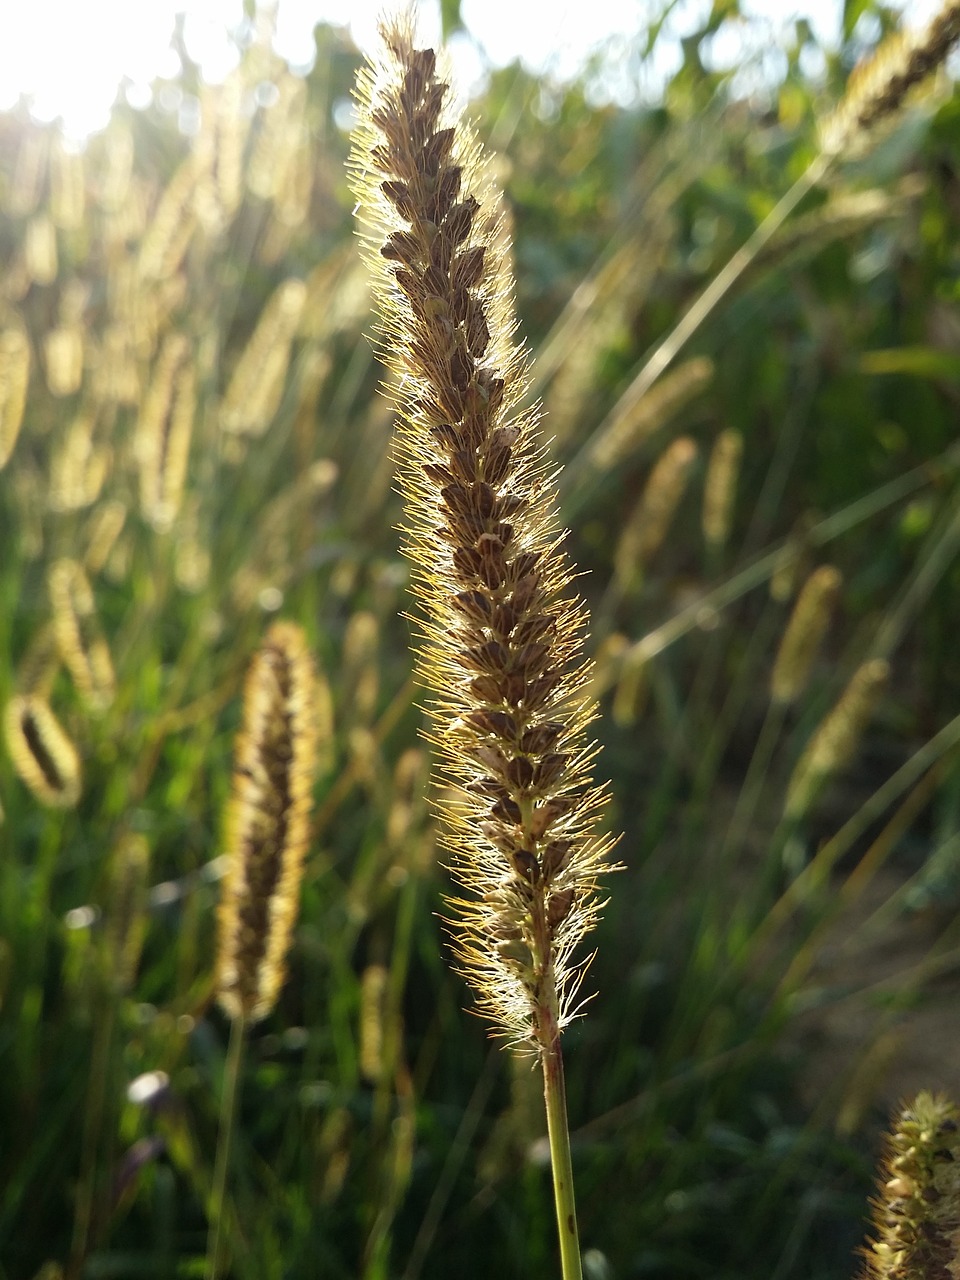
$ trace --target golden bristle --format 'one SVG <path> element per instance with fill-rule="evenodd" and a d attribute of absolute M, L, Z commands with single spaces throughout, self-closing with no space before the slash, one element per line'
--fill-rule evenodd
<path fill-rule="evenodd" d="M 259 436 L 267 430 L 281 402 L 294 339 L 307 293 L 303 281 L 291 278 L 283 282 L 268 299 L 257 325 L 235 368 L 225 395 L 221 412 L 221 423 L 225 432 L 242 435 Z"/>
<path fill-rule="evenodd" d="M 0 470 L 6 465 L 17 442 L 23 419 L 29 382 L 31 358 L 29 341 L 26 330 L 18 317 L 8 317 L 0 331 Z"/>
<path fill-rule="evenodd" d="M 304 857 L 309 841 L 316 744 L 313 667 L 303 630 L 289 621 L 275 622 L 252 663 L 245 683 L 243 725 L 237 739 L 232 793 L 226 816 L 225 853 L 227 865 L 218 920 L 217 989 L 220 1003 L 231 1018 L 262 1019 L 272 1010 L 285 977 L 285 962 L 298 909 Z"/>
<path fill-rule="evenodd" d="M 895 115 L 903 105 L 909 93 L 934 73 L 944 62 L 960 35 L 960 0 L 946 0 L 923 28 L 900 31 L 888 36 L 870 58 L 856 67 L 850 77 L 846 92 L 839 105 L 823 124 L 820 136 L 824 153 L 838 156 L 854 146 L 882 121 Z"/>
<path fill-rule="evenodd" d="M 814 662 L 830 621 L 831 612 L 842 582 L 842 574 L 833 566 L 826 565 L 819 568 L 810 575 L 797 600 L 781 641 L 771 677 L 771 699 L 785 706 L 796 701 L 806 688 Z"/>
<path fill-rule="evenodd" d="M 65 808 L 75 805 L 81 793 L 81 773 L 79 756 L 74 745 L 62 727 L 45 699 L 31 693 L 12 697 L 5 708 L 4 727 L 7 746 L 14 767 L 19 776 L 41 802 L 52 807 Z"/>
<path fill-rule="evenodd" d="M 595 469 L 607 471 L 612 469 L 635 451 L 641 444 L 672 419 L 711 383 L 715 370 L 714 362 L 709 357 L 694 357 L 663 375 L 641 399 L 625 404 L 604 430 L 593 438 L 588 449 L 588 462 Z"/>
<path fill-rule="evenodd" d="M 838 702 L 816 729 L 806 749 L 795 767 L 788 784 L 784 816 L 795 821 L 808 811 L 824 783 L 853 759 L 863 732 L 890 674 L 890 664 L 884 659 L 872 659 L 862 664 L 855 672 Z"/>
<path fill-rule="evenodd" d="M 718 550 L 724 547 L 729 537 L 743 451 L 743 438 L 741 432 L 728 428 L 719 434 L 711 450 L 704 487 L 702 515 L 702 529 L 707 546 Z"/>
<path fill-rule="evenodd" d="M 62 558 L 50 567 L 48 581 L 53 617 L 53 627 L 61 657 L 70 674 L 79 693 L 89 707 L 96 711 L 102 711 L 112 702 L 116 689 L 116 680 L 110 652 L 99 626 L 92 589 L 82 565 L 77 560 Z"/>
<path fill-rule="evenodd" d="M 960 1112 L 947 1098 L 922 1091 L 910 1105 L 903 1108 L 889 1136 L 876 1199 L 872 1202 L 875 1237 L 861 1252 L 865 1264 L 860 1280 L 956 1280 L 960 1275 L 960 1176 L 957 1171 L 960 1160 Z"/>
<path fill-rule="evenodd" d="M 651 471 L 643 491 L 623 530 L 615 552 L 614 565 L 615 580 L 623 589 L 628 586 L 662 546 L 686 488 L 691 470 L 698 457 L 697 446 L 691 438 L 683 436 L 677 439 L 666 449 Z"/>
<path fill-rule="evenodd" d="M 449 107 L 450 87 L 431 48 L 417 48 L 407 19 L 383 27 L 384 52 L 358 76 L 358 123 L 351 160 L 367 256 L 377 282 L 386 358 L 400 415 L 398 440 L 408 523 L 406 551 L 415 564 L 414 588 L 426 613 L 420 677 L 434 692 L 432 736 L 440 755 L 444 786 L 442 813 L 461 896 L 450 902 L 457 919 L 449 926 L 460 964 L 498 1032 L 527 1043 L 552 1060 L 561 1028 L 575 1015 L 582 967 L 572 956 L 598 916 L 597 883 L 613 842 L 596 831 L 604 796 L 589 777 L 595 750 L 585 738 L 593 710 L 586 693 L 591 671 L 580 651 L 585 612 L 569 593 L 572 574 L 560 550 L 553 489 L 535 411 L 521 407 L 527 385 L 526 356 L 515 340 L 509 250 L 499 199 L 474 133 Z"/>

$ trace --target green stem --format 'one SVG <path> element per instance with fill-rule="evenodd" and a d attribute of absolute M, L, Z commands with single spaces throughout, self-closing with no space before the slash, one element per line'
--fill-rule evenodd
<path fill-rule="evenodd" d="M 242 1015 L 232 1020 L 227 1057 L 225 1065 L 214 1179 L 209 1218 L 208 1249 L 206 1272 L 207 1280 L 216 1280 L 221 1273 L 223 1247 L 223 1223 L 226 1183 L 233 1132 L 235 1125 L 238 1084 L 245 1040 L 246 1020 Z"/>
<path fill-rule="evenodd" d="M 566 1106 L 563 1064 L 559 1031 L 552 1009 L 541 1008 L 541 1057 L 555 1202 L 559 1237 L 563 1280 L 582 1280 L 582 1270 L 576 1214 L 570 1142 Z"/>
<path fill-rule="evenodd" d="M 98 1174 L 97 1161 L 108 1080 L 116 1008 L 113 995 L 109 993 L 101 996 L 101 1007 L 98 1012 L 85 1111 L 81 1164 L 75 1213 L 71 1256 L 68 1272 L 69 1277 L 80 1277 L 90 1242 Z"/>

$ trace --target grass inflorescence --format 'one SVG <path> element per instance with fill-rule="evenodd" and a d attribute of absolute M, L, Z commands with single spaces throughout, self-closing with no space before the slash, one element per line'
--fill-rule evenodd
<path fill-rule="evenodd" d="M 580 972 L 573 953 L 597 916 L 597 881 L 612 842 L 596 832 L 602 793 L 590 784 L 592 749 L 584 735 L 592 713 L 585 691 L 590 674 L 580 655 L 586 615 L 570 594 L 571 572 L 562 554 L 553 492 L 534 411 L 519 407 L 527 387 L 526 360 L 511 323 L 512 289 L 499 204 L 473 133 L 446 104 L 451 92 L 431 48 L 416 48 L 411 28 L 401 22 L 384 29 L 384 57 L 361 76 L 353 168 L 370 259 L 380 279 L 384 356 L 392 374 L 400 416 L 400 463 L 408 515 L 406 550 L 416 566 L 415 589 L 428 620 L 420 667 L 423 680 L 439 697 L 431 709 L 445 777 L 453 787 L 441 804 L 458 880 L 470 896 L 453 901 L 457 957 L 498 1030 L 547 1052 L 575 1011 Z"/>

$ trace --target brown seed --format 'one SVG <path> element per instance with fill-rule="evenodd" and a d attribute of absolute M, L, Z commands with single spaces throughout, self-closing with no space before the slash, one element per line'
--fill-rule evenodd
<path fill-rule="evenodd" d="M 539 883 L 541 871 L 540 866 L 535 854 L 525 849 L 518 849 L 513 852 L 512 858 L 515 868 L 520 875 L 534 884 Z"/>
<path fill-rule="evenodd" d="M 574 904 L 575 894 L 573 889 L 567 888 L 551 895 L 547 909 L 547 917 L 549 925 L 554 929 L 567 918 Z"/>

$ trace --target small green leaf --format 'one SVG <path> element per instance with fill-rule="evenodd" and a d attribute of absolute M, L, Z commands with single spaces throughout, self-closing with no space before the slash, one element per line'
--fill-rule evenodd
<path fill-rule="evenodd" d="M 903 373 L 932 378 L 960 379 L 960 357 L 927 347 L 906 347 L 902 348 L 877 350 L 863 353 L 858 362 L 859 369 L 864 373 L 883 375 Z"/>

